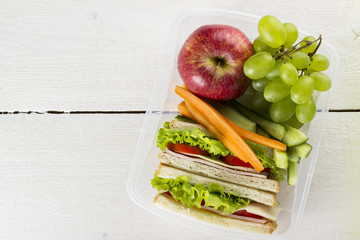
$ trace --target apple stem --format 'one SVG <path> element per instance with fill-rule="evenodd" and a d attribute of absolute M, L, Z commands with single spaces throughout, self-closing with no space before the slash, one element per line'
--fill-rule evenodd
<path fill-rule="evenodd" d="M 210 59 L 213 65 L 217 67 L 218 68 L 225 67 L 227 64 L 226 60 L 222 57 L 214 57 Z"/>

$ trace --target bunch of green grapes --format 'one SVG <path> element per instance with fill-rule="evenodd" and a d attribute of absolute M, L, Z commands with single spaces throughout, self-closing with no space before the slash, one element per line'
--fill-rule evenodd
<path fill-rule="evenodd" d="M 274 122 L 286 122 L 291 118 L 303 123 L 309 122 L 314 118 L 316 111 L 316 105 L 312 96 L 314 91 L 326 91 L 330 89 L 331 85 L 331 80 L 327 75 L 323 73 L 329 66 L 329 62 L 325 55 L 315 54 L 321 43 L 321 35 L 317 39 L 312 36 L 307 36 L 295 45 L 298 37 L 298 29 L 293 23 L 282 23 L 275 17 L 268 15 L 261 18 L 258 24 L 258 30 L 260 35 L 253 41 L 253 47 L 256 53 L 247 60 L 244 65 L 244 71 L 247 77 L 253 80 L 251 85 L 257 92 L 253 97 L 253 109 L 257 112 L 266 111 L 265 115 L 269 116 Z"/>

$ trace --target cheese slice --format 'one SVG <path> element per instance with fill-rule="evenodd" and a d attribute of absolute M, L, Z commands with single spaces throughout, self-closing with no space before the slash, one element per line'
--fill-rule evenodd
<path fill-rule="evenodd" d="M 243 208 L 240 208 L 236 211 L 245 210 L 249 213 L 255 214 L 260 216 L 268 220 L 271 220 L 276 221 L 278 215 L 282 209 L 283 208 L 277 207 L 272 207 L 266 206 L 262 204 L 256 203 L 250 203 L 249 205 Z M 226 215 L 226 216 L 244 220 L 255 221 L 255 222 L 264 223 L 266 222 L 266 220 L 249 217 L 239 216 L 235 214 L 230 214 L 232 215 Z M 212 207 L 208 207 L 202 206 L 202 208 L 215 212 L 222 215 L 224 214 L 219 210 L 217 210 Z"/>
<path fill-rule="evenodd" d="M 262 217 L 275 221 L 282 208 L 278 207 L 272 207 L 257 203 L 250 203 L 249 205 L 243 208 L 237 209 L 240 210 L 245 210 L 250 213 L 262 216 Z"/>

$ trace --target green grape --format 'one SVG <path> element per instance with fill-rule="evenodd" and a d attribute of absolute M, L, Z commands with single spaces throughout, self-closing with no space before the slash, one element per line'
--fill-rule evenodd
<path fill-rule="evenodd" d="M 279 71 L 279 75 L 281 79 L 285 84 L 289 85 L 293 85 L 298 79 L 298 71 L 293 64 L 289 63 L 285 63 L 281 65 Z"/>
<path fill-rule="evenodd" d="M 253 42 L 253 47 L 255 51 L 255 52 L 259 52 L 263 51 L 263 49 L 266 45 L 266 43 L 262 40 L 260 36 L 258 36 Z"/>
<path fill-rule="evenodd" d="M 255 90 L 259 92 L 263 92 L 266 86 L 270 81 L 270 80 L 265 77 L 264 78 L 260 78 L 262 79 L 252 81 L 252 86 Z"/>
<path fill-rule="evenodd" d="M 262 92 L 256 92 L 253 96 L 253 97 L 251 105 L 251 109 L 257 113 L 263 116 L 267 114 L 268 112 L 268 108 L 269 104 L 264 97 Z"/>
<path fill-rule="evenodd" d="M 310 68 L 320 72 L 321 71 L 325 71 L 329 66 L 329 61 L 326 56 L 325 56 L 321 54 L 314 54 L 312 57 L 309 67 Z"/>
<path fill-rule="evenodd" d="M 291 86 L 284 84 L 282 80 L 278 77 L 277 78 L 269 82 L 266 86 L 264 90 L 264 96 L 267 101 L 272 102 L 277 102 L 283 99 L 287 96 L 289 95 Z"/>
<path fill-rule="evenodd" d="M 284 122 L 290 119 L 293 114 L 294 114 L 296 106 L 296 102 L 295 104 L 290 97 L 290 96 L 287 97 L 279 101 L 272 104 L 270 110 L 270 115 L 272 120 L 276 122 Z"/>
<path fill-rule="evenodd" d="M 280 20 L 275 17 L 270 15 L 266 15 L 261 18 L 258 24 L 258 30 L 259 32 L 261 37 L 266 44 L 273 48 L 278 48 L 285 43 L 286 39 L 286 32 L 285 28 L 281 22 L 280 21 Z"/>
<path fill-rule="evenodd" d="M 290 23 L 285 23 L 283 24 L 287 34 L 287 39 L 285 43 L 284 44 L 285 47 L 289 47 L 295 43 L 298 37 L 298 30 L 296 26 L 294 24 Z"/>
<path fill-rule="evenodd" d="M 304 124 L 300 122 L 299 121 L 296 116 L 296 114 L 293 114 L 291 118 L 285 122 L 283 123 L 286 124 L 297 129 L 301 128 Z"/>
<path fill-rule="evenodd" d="M 248 58 L 244 65 L 244 72 L 247 77 L 254 80 L 262 78 L 266 76 L 271 70 L 274 66 L 275 64 L 275 60 L 271 55 L 270 53 L 264 52 L 259 52 Z"/>
<path fill-rule="evenodd" d="M 332 84 L 331 80 L 326 74 L 319 72 L 314 72 L 310 74 L 310 77 L 314 80 L 315 86 L 315 90 L 320 91 L 326 91 L 330 89 Z"/>
<path fill-rule="evenodd" d="M 315 42 L 313 43 L 309 46 L 305 48 L 300 50 L 301 51 L 307 54 L 310 53 L 312 53 L 315 49 L 317 45 L 317 43 Z M 312 36 L 308 36 L 306 37 L 301 41 L 315 41 L 316 39 L 316 38 Z M 308 43 L 304 42 L 301 42 L 300 45 L 300 47 L 302 47 Z"/>
<path fill-rule="evenodd" d="M 272 48 L 267 45 L 265 45 L 262 50 L 262 51 L 270 53 L 272 55 L 276 54 L 278 50 L 277 48 Z"/>
<path fill-rule="evenodd" d="M 310 59 L 308 55 L 305 53 L 299 51 L 292 54 L 291 53 L 291 58 L 288 59 L 288 63 L 289 62 L 295 66 L 296 68 L 300 70 L 308 67 L 310 63 Z"/>
<path fill-rule="evenodd" d="M 291 98 L 294 102 L 298 104 L 302 104 L 308 101 L 311 97 L 313 93 L 314 89 L 314 81 L 311 77 L 307 76 L 301 76 L 295 84 L 291 87 L 290 94 Z"/>
<path fill-rule="evenodd" d="M 276 61 L 275 65 L 271 71 L 266 75 L 266 78 L 270 79 L 271 80 L 272 80 L 279 76 L 279 72 L 280 66 L 283 64 L 283 60 L 280 59 Z"/>
<path fill-rule="evenodd" d="M 296 107 L 296 116 L 298 120 L 302 123 L 307 123 L 311 121 L 314 117 L 316 113 L 316 106 L 315 102 L 312 97 L 308 100 L 308 101 L 302 104 L 298 104 Z"/>

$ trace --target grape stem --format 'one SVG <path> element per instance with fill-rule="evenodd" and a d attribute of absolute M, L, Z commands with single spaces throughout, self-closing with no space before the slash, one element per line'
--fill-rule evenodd
<path fill-rule="evenodd" d="M 313 41 L 309 41 L 303 40 L 299 42 L 295 45 L 288 49 L 282 52 L 281 51 L 273 55 L 273 58 L 276 60 L 280 59 L 284 59 L 286 55 L 287 56 L 290 57 L 290 55 L 296 52 L 308 47 L 312 44 L 318 41 L 320 42 L 312 53 L 309 53 L 309 57 L 311 58 L 316 52 L 320 46 L 322 41 L 322 37 L 320 34 L 319 37 Z M 307 43 L 301 47 L 297 48 L 296 47 L 302 43 Z"/>
<path fill-rule="evenodd" d="M 318 39 L 319 41 L 319 42 L 316 47 L 314 51 L 311 53 L 309 53 L 309 58 L 311 59 L 312 56 L 316 53 L 320 46 L 322 41 L 322 39 L 321 34 Z"/>
<path fill-rule="evenodd" d="M 299 77 L 300 77 L 304 74 L 306 69 L 302 69 L 300 74 Z"/>

